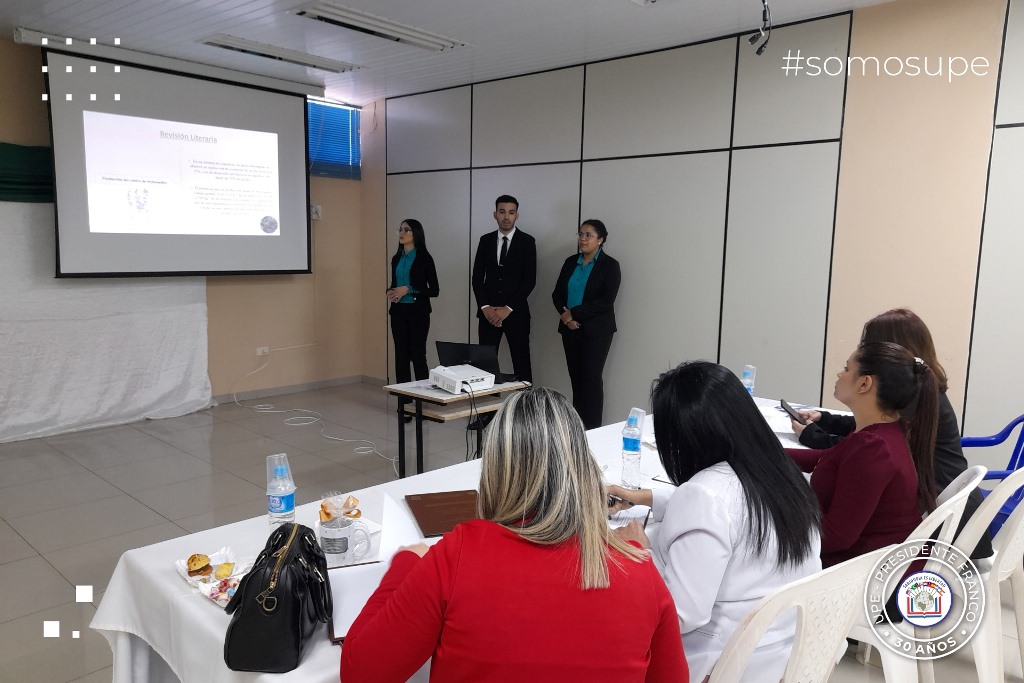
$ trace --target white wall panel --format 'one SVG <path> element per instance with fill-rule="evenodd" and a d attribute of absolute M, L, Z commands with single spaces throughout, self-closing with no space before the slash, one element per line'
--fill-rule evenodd
<path fill-rule="evenodd" d="M 432 301 L 431 325 L 427 348 L 428 367 L 437 366 L 435 341 L 467 341 L 467 325 L 465 312 L 469 304 L 469 264 L 466 244 L 469 237 L 469 170 L 389 176 L 387 190 L 388 269 L 391 256 L 397 248 L 397 229 L 403 219 L 414 218 L 423 224 L 427 246 L 435 262 L 441 294 Z M 389 326 L 388 373 L 394 382 L 394 349 Z M 384 291 L 367 293 L 367 301 L 387 307 Z"/>
<path fill-rule="evenodd" d="M 773 30 L 770 43 L 765 53 L 759 57 L 745 40 L 741 40 L 737 81 L 734 145 L 739 146 L 838 138 L 841 132 L 846 60 L 848 49 L 850 20 L 848 14 L 827 19 L 790 26 Z M 813 77 L 807 67 L 800 73 L 790 70 L 789 76 L 783 68 L 787 54 L 794 56 L 799 52 L 805 67 L 808 56 L 817 58 L 820 65 L 830 58 L 827 71 L 840 74 L 829 77 L 824 71 Z M 788 64 L 794 68 L 798 63 L 792 59 Z"/>
<path fill-rule="evenodd" d="M 387 172 L 392 173 L 437 169 L 464 168 L 470 166 L 471 128 L 471 93 L 470 86 L 399 98 L 389 99 L 386 106 L 387 134 Z"/>
<path fill-rule="evenodd" d="M 537 243 L 537 284 L 529 300 L 532 319 L 531 332 L 531 359 L 536 384 L 552 387 L 567 395 L 571 395 L 561 342 L 557 332 L 558 318 L 551 300 L 551 295 L 561 264 L 576 248 L 579 193 L 579 163 L 540 166 L 474 170 L 472 180 L 472 230 L 471 249 L 474 253 L 480 236 L 497 228 L 493 216 L 495 199 L 502 194 L 514 195 L 520 203 L 518 227 L 535 238 Z M 506 372 L 513 371 L 506 342 L 503 338 L 500 348 L 501 369 Z M 475 301 L 471 296 L 467 310 L 471 318 L 472 338 L 474 342 L 478 339 Z"/>
<path fill-rule="evenodd" d="M 1000 78 L 996 124 L 1024 123 L 1024 0 L 1010 0 Z M 990 65 L 991 70 L 997 69 L 998 65 Z"/>
<path fill-rule="evenodd" d="M 722 323 L 721 362 L 737 373 L 749 362 L 758 368 L 755 394 L 805 403 L 817 403 L 822 383 L 822 366 L 838 160 L 838 142 L 735 151 L 730 192 Z"/>
<path fill-rule="evenodd" d="M 622 284 L 615 304 L 617 328 L 605 372 L 605 424 L 625 419 L 631 406 L 649 407 L 650 382 L 659 374 L 685 360 L 716 359 L 728 165 L 727 152 L 584 163 L 581 217 L 605 220 L 609 233 L 607 252 L 621 262 Z"/>
<path fill-rule="evenodd" d="M 1024 232 L 1021 228 L 1021 180 L 1024 176 L 1024 127 L 995 130 L 988 193 L 968 376 L 967 403 L 963 424 L 965 435 L 978 436 L 996 433 L 1014 418 L 1024 412 L 1024 397 L 1020 389 L 1024 384 L 1024 365 L 1020 361 L 1024 340 L 1024 269 L 1021 264 L 1024 253 Z M 1009 453 L 1009 448 L 978 448 L 966 453 L 973 464 L 982 464 L 992 469 L 1004 469 Z"/>
<path fill-rule="evenodd" d="M 578 159 L 580 154 L 583 93 L 583 66 L 475 85 L 473 89 L 473 166 L 531 164 Z"/>
<path fill-rule="evenodd" d="M 729 146 L 736 43 L 734 38 L 600 63 L 586 66 L 584 159 L 721 148 Z"/>

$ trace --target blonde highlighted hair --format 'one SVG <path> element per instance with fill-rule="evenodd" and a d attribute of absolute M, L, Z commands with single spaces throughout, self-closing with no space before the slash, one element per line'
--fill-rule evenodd
<path fill-rule="evenodd" d="M 589 450 L 582 422 L 570 403 L 560 394 L 547 388 L 535 388 L 513 394 L 504 403 L 484 435 L 478 505 L 480 517 L 503 526 L 527 540 L 542 545 L 552 545 L 575 540 L 580 549 L 580 579 L 582 589 L 609 587 L 609 561 L 618 564 L 618 559 L 611 551 L 635 561 L 646 560 L 646 553 L 616 536 L 608 528 L 605 492 L 600 471 Z"/>

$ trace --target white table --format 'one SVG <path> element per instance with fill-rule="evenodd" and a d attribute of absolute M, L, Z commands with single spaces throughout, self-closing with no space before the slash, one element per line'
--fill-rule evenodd
<path fill-rule="evenodd" d="M 341 649 L 329 642 L 325 626 L 313 636 L 299 668 L 287 674 L 255 674 L 230 671 L 223 662 L 224 636 L 231 617 L 211 601 L 196 592 L 178 575 L 173 563 L 197 552 L 209 552 L 229 545 L 240 558 L 254 558 L 264 546 L 270 530 L 266 516 L 254 518 L 123 553 L 91 625 L 108 639 L 113 651 L 113 683 L 159 683 L 167 681 L 218 683 L 265 681 L 337 682 Z M 401 502 L 407 494 L 477 488 L 481 464 L 479 459 L 354 492 L 367 519 L 381 520 L 385 494 Z M 624 421 L 587 432 L 589 445 L 608 483 L 618 483 L 621 473 L 621 433 Z M 653 420 L 646 418 L 640 464 L 645 488 L 670 486 L 652 478 L 665 475 L 656 450 L 649 446 Z M 297 507 L 296 521 L 312 528 L 317 517 L 318 503 Z M 758 400 L 761 405 L 778 405 L 774 401 Z M 337 571 L 332 572 L 332 581 L 338 589 Z M 367 560 L 375 558 L 376 541 Z M 425 677 L 426 666 L 416 677 Z"/>

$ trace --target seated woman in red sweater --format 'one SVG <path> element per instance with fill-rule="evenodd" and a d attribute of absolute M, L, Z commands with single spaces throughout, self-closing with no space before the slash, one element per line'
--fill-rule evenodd
<path fill-rule="evenodd" d="M 675 608 L 667 588 L 647 553 L 610 533 L 601 473 L 589 450 L 581 420 L 563 395 L 543 388 L 522 391 L 508 398 L 484 435 L 478 508 L 481 519 L 459 525 L 428 550 L 421 544 L 398 551 L 379 587 L 351 627 L 342 648 L 341 678 L 344 683 L 405 681 L 430 658 L 432 682 L 607 681 L 616 683 L 650 681 L 687 681 L 688 675 Z"/>
<path fill-rule="evenodd" d="M 937 424 L 937 386 L 935 376 L 926 364 L 903 347 L 889 342 L 863 342 L 849 358 L 835 385 L 834 396 L 852 410 L 857 429 L 837 445 L 825 450 L 786 450 L 803 470 L 811 473 L 811 485 L 822 507 L 822 563 L 825 568 L 875 549 L 903 542 L 922 520 L 922 514 L 935 509 L 933 458 Z"/>

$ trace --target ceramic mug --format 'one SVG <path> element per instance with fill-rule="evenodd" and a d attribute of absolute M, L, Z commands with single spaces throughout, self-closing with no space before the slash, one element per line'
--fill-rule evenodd
<path fill-rule="evenodd" d="M 317 535 L 329 565 L 344 564 L 361 559 L 367 555 L 370 549 L 370 532 L 365 523 L 343 517 L 339 517 L 329 521 L 317 523 Z"/>

